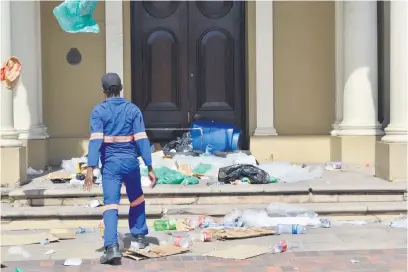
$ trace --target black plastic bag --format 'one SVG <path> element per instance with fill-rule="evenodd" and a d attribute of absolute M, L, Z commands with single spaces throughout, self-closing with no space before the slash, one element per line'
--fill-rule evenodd
<path fill-rule="evenodd" d="M 241 180 L 244 178 L 248 178 L 251 184 L 266 184 L 270 183 L 270 177 L 268 173 L 261 169 L 255 166 L 248 164 L 242 164 L 240 165 L 233 165 L 225 167 L 219 169 L 218 178 L 219 182 L 230 183 L 236 180 Z"/>
<path fill-rule="evenodd" d="M 184 133 L 181 138 L 179 136 L 177 139 L 170 142 L 163 146 L 162 150 L 166 153 L 166 152 L 170 152 L 170 150 L 174 150 L 173 149 L 180 153 L 187 152 L 191 152 L 192 150 L 192 140 L 191 136 L 189 132 L 185 133 Z"/>

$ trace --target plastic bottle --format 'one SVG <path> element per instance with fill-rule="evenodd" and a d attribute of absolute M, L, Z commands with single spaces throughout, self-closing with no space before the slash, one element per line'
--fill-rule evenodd
<path fill-rule="evenodd" d="M 203 232 L 194 232 L 190 233 L 189 237 L 192 244 L 193 243 L 198 241 L 203 242 L 210 242 L 212 239 L 212 237 L 210 233 L 206 231 L 201 231 Z"/>
<path fill-rule="evenodd" d="M 291 224 L 278 224 L 276 228 L 277 235 L 278 234 L 290 233 L 293 234 L 302 234 L 306 233 L 306 229 L 305 227 L 301 225 Z"/>
<path fill-rule="evenodd" d="M 42 245 L 46 245 L 50 243 L 49 239 L 47 238 L 46 238 L 40 241 L 41 246 Z"/>
<path fill-rule="evenodd" d="M 207 223 L 203 223 L 202 228 L 222 229 L 235 228 L 237 227 L 237 223 L 215 223 L 205 222 Z"/>
<path fill-rule="evenodd" d="M 201 227 L 205 226 L 207 224 L 214 223 L 214 219 L 212 217 L 206 216 L 195 216 L 191 217 L 185 218 L 184 223 L 188 226 L 195 229 Z"/>
<path fill-rule="evenodd" d="M 280 241 L 278 241 L 280 242 L 276 244 L 272 246 L 271 247 L 270 249 L 272 254 L 273 252 L 274 254 L 279 253 L 286 251 L 288 247 L 286 241 L 282 240 Z"/>
<path fill-rule="evenodd" d="M 169 237 L 169 239 L 167 241 L 168 244 L 170 244 L 187 249 L 188 248 L 192 245 L 192 241 L 191 238 L 187 237 L 179 236 L 175 236 L 177 237 Z"/>
<path fill-rule="evenodd" d="M 156 220 L 153 226 L 155 231 L 161 231 L 172 230 L 176 230 L 176 220 Z"/>
<path fill-rule="evenodd" d="M 93 228 L 84 228 L 80 227 L 76 229 L 75 232 L 77 234 L 92 233 L 96 232 L 95 231 L 95 229 Z"/>
<path fill-rule="evenodd" d="M 319 225 L 323 228 L 330 228 L 331 226 L 331 221 L 327 219 L 320 219 L 321 225 Z"/>

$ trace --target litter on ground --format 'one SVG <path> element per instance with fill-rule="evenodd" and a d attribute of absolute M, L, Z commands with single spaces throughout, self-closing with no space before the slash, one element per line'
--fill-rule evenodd
<path fill-rule="evenodd" d="M 298 165 L 287 162 L 270 162 L 258 164 L 254 156 L 246 154 L 249 152 L 239 151 L 221 154 L 211 153 L 205 155 L 193 152 L 183 153 L 175 153 L 170 156 L 167 155 L 161 150 L 152 153 L 152 166 L 157 178 L 157 184 L 170 184 L 193 185 L 200 183 L 200 181 L 208 181 L 215 185 L 228 184 L 239 185 L 281 183 L 291 183 L 321 178 L 324 170 L 322 166 L 316 165 Z M 70 160 L 63 160 L 61 164 L 62 171 L 51 173 L 47 178 L 54 183 L 68 183 L 73 186 L 80 186 L 84 184 L 87 156 L 80 158 L 74 158 Z M 146 187 L 150 185 L 150 181 L 147 176 L 148 172 L 147 168 L 141 158 L 139 158 L 142 186 Z M 99 169 L 94 169 L 94 183 L 98 185 L 102 184 L 102 174 Z"/>
<path fill-rule="evenodd" d="M 41 170 L 36 170 L 31 167 L 30 166 L 27 170 L 27 175 L 41 175 L 44 171 L 40 169 Z"/>
<path fill-rule="evenodd" d="M 82 264 L 82 260 L 78 258 L 71 258 L 73 259 L 68 259 L 64 262 L 64 266 L 80 266 Z"/>

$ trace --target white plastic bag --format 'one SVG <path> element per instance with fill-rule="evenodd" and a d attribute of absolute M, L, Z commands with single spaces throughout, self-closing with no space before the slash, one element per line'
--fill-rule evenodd
<path fill-rule="evenodd" d="M 236 153 L 228 154 L 226 157 L 227 160 L 231 160 L 232 162 L 232 164 L 248 164 L 256 166 L 257 165 L 255 156 L 249 155 L 248 155 L 242 152 L 240 152 Z"/>
<path fill-rule="evenodd" d="M 77 163 L 87 163 L 87 159 L 86 157 L 82 157 L 80 158 L 73 158 L 69 160 L 62 160 L 61 164 L 61 168 L 62 168 L 66 171 L 70 173 L 75 174 L 77 173 Z"/>
<path fill-rule="evenodd" d="M 238 225 L 242 225 L 246 227 L 257 227 L 266 228 L 276 226 L 270 219 L 267 214 L 266 211 L 262 210 L 258 211 L 254 210 L 249 210 L 249 209 L 243 211 L 242 216 L 238 221 Z"/>
<path fill-rule="evenodd" d="M 267 208 L 267 212 L 270 217 L 307 217 L 314 218 L 318 216 L 318 214 L 313 211 L 304 208 L 296 205 L 283 203 L 273 202 L 269 204 Z"/>
<path fill-rule="evenodd" d="M 36 170 L 31 167 L 30 166 L 27 170 L 27 175 L 39 175 L 43 173 L 43 170 L 39 169 L 41 170 Z"/>
<path fill-rule="evenodd" d="M 30 253 L 23 249 L 22 247 L 18 246 L 13 246 L 8 249 L 8 253 L 11 255 L 14 255 L 21 256 L 26 259 L 31 257 Z"/>
<path fill-rule="evenodd" d="M 71 258 L 73 259 L 68 259 L 64 262 L 64 266 L 80 266 L 82 263 L 82 259 L 76 258 Z"/>
<path fill-rule="evenodd" d="M 235 224 L 242 216 L 242 211 L 237 209 L 234 209 L 232 212 L 224 216 L 224 224 Z"/>
<path fill-rule="evenodd" d="M 408 227 L 408 223 L 407 218 L 402 218 L 404 219 L 400 219 L 398 220 L 392 221 L 390 226 L 394 228 L 406 228 Z"/>
<path fill-rule="evenodd" d="M 321 166 L 309 166 L 303 167 L 286 162 L 271 162 L 267 163 L 261 164 L 257 167 L 267 172 L 270 176 L 278 179 L 278 182 L 292 183 L 320 178 L 322 177 L 324 170 Z"/>

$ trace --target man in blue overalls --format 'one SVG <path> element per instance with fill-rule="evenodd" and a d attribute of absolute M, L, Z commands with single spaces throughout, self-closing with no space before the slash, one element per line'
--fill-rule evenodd
<path fill-rule="evenodd" d="M 148 234 L 146 223 L 144 195 L 142 189 L 138 157 L 141 156 L 148 169 L 152 188 L 156 185 L 156 178 L 153 172 L 150 144 L 146 134 L 142 113 L 136 105 L 120 97 L 122 86 L 120 77 L 114 73 L 108 73 L 102 77 L 102 86 L 106 99 L 103 103 L 97 105 L 92 111 L 90 119 L 91 134 L 89 143 L 88 158 L 88 167 L 85 182 L 84 189 L 89 191 L 93 183 L 93 169 L 98 166 L 100 157 L 102 165 L 101 171 L 104 201 L 104 207 L 103 218 L 105 227 L 104 238 L 105 253 L 100 259 L 101 264 L 114 264 L 120 261 L 122 256 L 119 247 L 117 235 L 119 202 L 121 198 L 121 191 L 122 180 L 125 184 L 130 205 L 129 214 L 129 226 L 131 234 L 140 244 L 144 245 L 144 236 Z"/>

